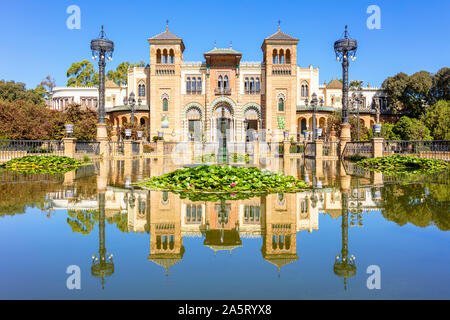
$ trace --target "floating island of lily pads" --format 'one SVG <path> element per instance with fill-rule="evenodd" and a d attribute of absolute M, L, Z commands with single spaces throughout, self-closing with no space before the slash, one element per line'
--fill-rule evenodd
<path fill-rule="evenodd" d="M 140 187 L 151 190 L 168 191 L 179 194 L 181 198 L 188 198 L 193 201 L 240 200 L 275 193 L 293 193 L 301 191 L 308 188 L 308 184 L 291 176 L 286 176 L 265 170 L 261 170 L 255 167 L 243 167 L 212 165 L 199 165 L 199 166 L 181 169 L 159 176 L 146 179 L 137 183 Z"/>
<path fill-rule="evenodd" d="M 29 174 L 55 174 L 68 172 L 74 170 L 83 164 L 83 163 L 77 160 L 68 157 L 62 156 L 23 156 L 25 157 L 16 158 L 4 163 L 0 166 L 8 170 L 15 172 Z"/>
<path fill-rule="evenodd" d="M 398 174 L 409 173 L 413 174 L 418 173 L 432 173 L 444 170 L 449 169 L 449 164 L 444 161 L 436 159 L 429 159 L 411 156 L 391 155 L 392 156 L 371 158 L 358 161 L 356 164 L 360 167 L 370 171 L 381 172 L 388 174 Z"/>

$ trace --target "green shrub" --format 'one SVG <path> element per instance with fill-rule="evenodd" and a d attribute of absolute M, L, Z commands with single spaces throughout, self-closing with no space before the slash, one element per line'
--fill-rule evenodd
<path fill-rule="evenodd" d="M 433 159 L 428 159 L 410 156 L 392 155 L 391 156 L 366 159 L 357 162 L 358 166 L 368 170 L 389 173 L 387 174 L 406 173 L 433 172 L 444 170 L 449 168 L 449 164 L 441 160 Z"/>
<path fill-rule="evenodd" d="M 64 173 L 73 170 L 82 165 L 82 162 L 76 160 L 68 157 L 62 156 L 24 156 L 26 157 L 17 158 L 10 160 L 2 165 L 6 169 L 22 173 L 28 173 L 32 174 L 43 173 Z"/>

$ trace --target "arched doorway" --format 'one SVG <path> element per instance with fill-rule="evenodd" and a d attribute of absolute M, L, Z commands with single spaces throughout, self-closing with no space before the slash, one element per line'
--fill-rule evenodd
<path fill-rule="evenodd" d="M 244 119 L 244 127 L 245 137 L 246 141 L 251 141 L 255 140 L 257 136 L 256 135 L 259 129 L 260 121 L 259 122 L 260 117 L 258 109 L 254 107 L 248 107 L 244 114 L 245 121 Z"/>
<path fill-rule="evenodd" d="M 192 107 L 187 110 L 186 118 L 188 123 L 187 126 L 188 136 L 188 140 L 195 141 L 201 141 L 202 137 L 202 131 L 203 133 L 201 120 L 202 118 L 201 111 L 196 107 Z"/>
<path fill-rule="evenodd" d="M 307 122 L 305 118 L 301 118 L 300 127 L 300 132 L 303 134 L 307 129 Z"/>
<path fill-rule="evenodd" d="M 233 121 L 233 115 L 230 106 L 224 103 L 220 103 L 222 104 L 218 104 L 214 111 L 213 116 L 215 120 L 212 125 L 215 125 L 215 129 L 213 133 L 215 132 L 216 141 L 220 141 L 224 134 L 225 134 L 228 141 L 230 141 L 230 137 L 232 137 L 231 132 L 234 128 Z"/>

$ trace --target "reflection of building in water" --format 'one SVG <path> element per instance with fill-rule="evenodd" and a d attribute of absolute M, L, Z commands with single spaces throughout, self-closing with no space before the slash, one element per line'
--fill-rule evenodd
<path fill-rule="evenodd" d="M 279 272 L 281 267 L 298 260 L 296 243 L 297 227 L 297 216 L 298 212 L 296 194 L 287 194 L 279 193 L 262 197 L 263 215 L 262 219 L 264 228 L 263 237 L 262 254 L 265 260 L 275 265 Z M 304 212 L 302 217 L 307 217 Z"/>
<path fill-rule="evenodd" d="M 182 259 L 185 251 L 181 233 L 181 223 L 179 213 L 181 209 L 181 202 L 178 195 L 173 194 L 166 192 L 150 192 L 150 213 L 149 217 L 150 233 L 150 254 L 148 259 L 166 269 L 166 274 L 168 274 L 170 268 Z"/>
<path fill-rule="evenodd" d="M 242 242 L 239 233 L 239 202 L 235 201 L 227 203 L 224 199 L 218 203 L 207 203 L 207 212 L 206 227 L 204 245 L 212 249 L 214 252 L 228 250 L 231 255 L 232 250 L 242 246 Z"/>

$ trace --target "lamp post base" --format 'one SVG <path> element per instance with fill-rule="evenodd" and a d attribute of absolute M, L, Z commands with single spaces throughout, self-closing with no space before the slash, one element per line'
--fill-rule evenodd
<path fill-rule="evenodd" d="M 108 136 L 107 132 L 107 128 L 106 124 L 101 123 L 97 123 L 97 141 L 100 142 L 100 149 L 99 154 L 105 156 L 109 156 Z"/>
<path fill-rule="evenodd" d="M 345 148 L 346 143 L 351 141 L 351 125 L 348 123 L 343 123 L 341 124 L 340 143 L 340 156 L 344 156 L 343 155 Z"/>

